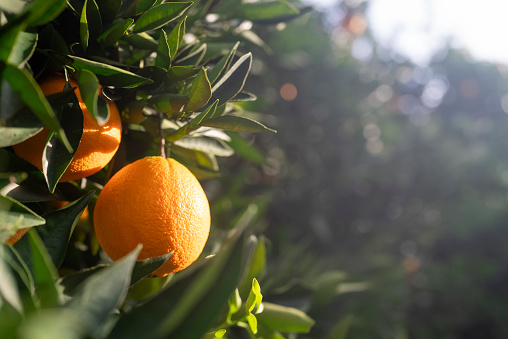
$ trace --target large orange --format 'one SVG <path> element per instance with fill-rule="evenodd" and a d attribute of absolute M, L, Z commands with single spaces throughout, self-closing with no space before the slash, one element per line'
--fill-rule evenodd
<path fill-rule="evenodd" d="M 129 253 L 139 244 L 144 245 L 137 260 L 159 256 L 174 251 L 169 260 L 154 273 L 155 276 L 162 276 L 182 270 L 194 262 L 200 255 L 208 238 L 210 227 L 210 211 L 207 198 L 199 182 L 187 168 L 173 159 L 166 159 L 162 157 L 146 157 L 124 167 L 113 176 L 104 187 L 99 196 L 94 210 L 94 224 L 98 240 L 102 248 L 111 259 L 117 260 Z"/>
<path fill-rule="evenodd" d="M 76 88 L 75 92 L 82 110 L 84 119 L 83 124 L 83 134 L 78 148 L 73 158 L 66 171 L 61 178 L 60 182 L 75 180 L 92 175 L 107 165 L 114 155 L 119 147 L 121 136 L 121 119 L 116 105 L 113 101 L 106 99 L 110 110 L 110 118 L 104 126 L 99 126 L 86 107 L 82 100 L 79 89 Z M 49 131 L 49 128 L 44 128 L 41 132 L 29 139 L 23 142 L 13 146 L 15 153 L 42 170 L 42 158 L 44 149 Z M 65 79 L 63 75 L 56 74 L 46 78 L 39 83 L 44 95 L 48 95 L 61 92 L 64 88 L 65 84 Z M 76 81 L 72 79 L 70 81 L 71 86 L 76 87 L 77 85 Z"/>

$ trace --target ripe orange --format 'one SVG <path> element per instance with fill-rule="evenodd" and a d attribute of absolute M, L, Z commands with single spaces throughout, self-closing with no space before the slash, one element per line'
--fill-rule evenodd
<path fill-rule="evenodd" d="M 65 182 L 78 179 L 89 176 L 97 172 L 109 163 L 119 147 L 121 136 L 121 119 L 116 104 L 112 101 L 106 98 L 110 112 L 110 118 L 104 126 L 99 126 L 86 107 L 81 97 L 79 89 L 76 88 L 75 92 L 82 110 L 84 119 L 83 124 L 83 134 L 78 148 L 73 158 L 66 171 L 61 178 L 59 182 Z M 18 144 L 13 146 L 14 150 L 16 154 L 42 170 L 42 157 L 49 130 L 46 126 L 40 133 Z M 48 95 L 61 92 L 64 88 L 65 84 L 65 79 L 63 75 L 53 75 L 43 79 L 39 85 L 43 91 L 44 95 Z M 77 87 L 77 82 L 71 78 L 70 83 L 72 87 Z"/>
<path fill-rule="evenodd" d="M 166 159 L 162 157 L 146 157 L 124 167 L 114 175 L 104 187 L 98 198 L 94 213 L 94 224 L 98 240 L 102 248 L 111 259 L 117 260 L 129 253 L 139 244 L 143 244 L 138 260 L 159 256 L 174 251 L 170 259 L 152 275 L 163 276 L 182 270 L 194 262 L 200 255 L 208 238 L 210 227 L 210 211 L 207 198 L 199 182 L 187 168 L 173 159 Z"/>

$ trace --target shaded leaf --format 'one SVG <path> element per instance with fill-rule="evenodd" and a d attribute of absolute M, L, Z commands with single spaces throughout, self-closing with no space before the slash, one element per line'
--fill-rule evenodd
<path fill-rule="evenodd" d="M 120 7 L 118 11 L 118 16 L 123 17 L 132 17 L 140 14 L 144 12 L 153 6 L 156 2 L 156 0 L 122 0 Z"/>
<path fill-rule="evenodd" d="M 7 257 L 3 245 L 0 245 L 0 309 L 2 305 L 2 301 L 9 303 L 18 313 L 23 314 L 23 307 L 17 285 L 16 280 L 12 272 L 6 259 Z"/>
<path fill-rule="evenodd" d="M 215 112 L 217 108 L 218 103 L 218 99 L 213 104 L 206 109 L 190 121 L 189 124 L 194 127 L 195 126 L 199 126 L 202 121 L 212 117 Z"/>
<path fill-rule="evenodd" d="M 114 45 L 119 39 L 123 37 L 129 28 L 134 23 L 134 19 L 129 18 L 127 19 L 121 20 L 117 22 L 104 31 L 97 39 L 97 41 L 107 46 Z"/>
<path fill-rule="evenodd" d="M 188 54 L 184 56 L 180 56 L 175 60 L 175 64 L 179 64 L 186 65 L 196 66 L 202 62 L 203 58 L 206 53 L 207 47 L 207 45 L 208 44 L 204 43 L 200 45 L 196 48 L 191 50 L 190 49 Z"/>
<path fill-rule="evenodd" d="M 189 92 L 188 100 L 184 106 L 183 111 L 186 112 L 190 111 L 194 111 L 204 106 L 209 100 L 211 96 L 211 90 L 210 83 L 208 79 L 206 71 L 202 67 L 201 69 L 193 81 L 190 93 Z"/>
<path fill-rule="evenodd" d="M 158 257 L 150 258 L 139 261 L 136 262 L 132 273 L 132 277 L 130 283 L 131 286 L 138 282 L 145 277 L 148 276 L 155 271 L 165 263 L 172 255 L 173 251 Z"/>
<path fill-rule="evenodd" d="M 95 75 L 91 71 L 87 70 L 81 70 L 76 72 L 76 76 L 80 93 L 83 101 L 88 110 L 95 119 L 99 126 L 104 126 L 109 119 L 110 115 L 109 107 L 103 98 L 99 96 L 99 81 Z"/>
<path fill-rule="evenodd" d="M 95 0 L 85 0 L 82 10 L 80 18 L 80 39 L 83 49 L 86 50 L 91 42 L 96 41 L 102 32 L 102 21 L 99 9 Z"/>
<path fill-rule="evenodd" d="M 184 148 L 203 152 L 219 156 L 227 157 L 232 155 L 233 151 L 224 141 L 206 137 L 191 137 L 189 136 L 174 142 L 174 144 L 180 147 Z"/>
<path fill-rule="evenodd" d="M 103 86 L 111 86 L 127 88 L 133 88 L 145 84 L 149 84 L 153 82 L 152 80 L 148 79 L 117 67 L 102 63 L 89 60 L 71 55 L 68 56 L 73 60 L 72 65 L 79 70 L 88 70 L 97 76 Z"/>
<path fill-rule="evenodd" d="M 219 99 L 220 103 L 221 104 L 235 97 L 242 89 L 251 67 L 252 61 L 252 56 L 250 52 L 241 57 L 216 84 L 212 87 L 212 99 Z"/>
<path fill-rule="evenodd" d="M 167 35 L 165 31 L 162 28 L 160 31 L 158 46 L 157 49 L 157 54 L 155 62 L 156 67 L 157 66 L 168 70 L 171 63 L 170 50 L 167 39 Z"/>
<path fill-rule="evenodd" d="M 9 118 L 4 120 L 2 116 L 3 115 L 0 111 L 0 147 L 7 147 L 21 142 L 37 134 L 42 130 L 44 125 L 29 109 L 25 108 L 15 113 Z M 0 98 L 3 100 L 4 96 L 4 88 L 9 87 L 8 84 L 4 84 Z M 8 97 L 3 102 L 11 100 Z M 10 94 L 15 95 L 15 92 Z M 13 99 L 13 96 L 9 97 Z"/>
<path fill-rule="evenodd" d="M 171 114 L 180 112 L 182 108 L 188 100 L 188 98 L 186 95 L 176 94 L 161 94 L 152 96 L 148 101 L 148 104 L 155 109 L 164 113 Z"/>
<path fill-rule="evenodd" d="M 136 22 L 133 31 L 135 33 L 144 32 L 149 30 L 153 30 L 159 28 L 176 19 L 182 15 L 192 4 L 191 2 L 172 2 L 170 3 L 165 3 L 152 7 L 142 14 Z"/>
<path fill-rule="evenodd" d="M 229 133 L 230 140 L 225 142 L 234 150 L 236 155 L 260 165 L 266 164 L 266 160 L 265 156 L 254 144 L 250 143 L 244 138 L 236 133 Z"/>
<path fill-rule="evenodd" d="M 210 81 L 213 85 L 216 81 L 222 73 L 227 67 L 228 64 L 232 59 L 236 53 L 238 47 L 240 43 L 241 42 L 237 42 L 233 47 L 230 52 L 222 57 L 217 64 L 215 64 L 209 73 L 209 77 Z"/>
<path fill-rule="evenodd" d="M 350 328 L 351 324 L 353 318 L 352 315 L 348 315 L 342 319 L 334 326 L 332 328 L 326 335 L 326 339 L 346 339 Z"/>
<path fill-rule="evenodd" d="M 22 204 L 12 198 L 0 195 L 0 242 L 3 242 L 15 233 L 17 229 L 41 225 L 45 224 L 46 220 Z"/>
<path fill-rule="evenodd" d="M 197 74 L 200 70 L 200 68 L 197 68 L 193 66 L 174 66 L 170 67 L 167 73 L 167 77 L 172 80 L 178 81 L 187 79 Z"/>
<path fill-rule="evenodd" d="M 275 133 L 276 131 L 267 127 L 264 125 L 254 120 L 245 117 L 230 115 L 224 115 L 205 120 L 200 125 L 205 126 L 223 129 L 228 131 L 243 132 L 271 132 Z"/>
<path fill-rule="evenodd" d="M 183 37 L 185 33 L 186 21 L 186 17 L 178 23 L 168 35 L 168 44 L 170 51 L 170 58 L 174 58 L 176 54 L 179 50 L 180 45 L 183 39 Z"/>

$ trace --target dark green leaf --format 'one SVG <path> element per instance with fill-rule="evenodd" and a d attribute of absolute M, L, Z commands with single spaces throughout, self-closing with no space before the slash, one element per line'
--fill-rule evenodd
<path fill-rule="evenodd" d="M 171 58 L 174 58 L 179 49 L 181 42 L 182 44 L 184 33 L 185 35 L 186 23 L 186 17 L 180 21 L 173 29 L 168 36 L 168 43 L 170 51 L 171 55 L 170 53 Z"/>
<path fill-rule="evenodd" d="M 222 140 L 218 140 L 213 138 L 205 137 L 193 137 L 189 136 L 174 142 L 174 144 L 180 147 L 184 148 L 203 152 L 219 156 L 227 157 L 233 155 L 233 150 L 228 146 Z"/>
<path fill-rule="evenodd" d="M 149 84 L 153 82 L 151 80 L 140 76 L 128 71 L 106 64 L 97 62 L 74 56 L 68 55 L 73 61 L 72 65 L 79 70 L 89 70 L 97 76 L 103 86 L 111 86 L 127 88 L 133 88 L 145 84 Z"/>
<path fill-rule="evenodd" d="M 161 28 L 160 33 L 159 40 L 157 50 L 157 54 L 155 62 L 156 67 L 160 67 L 165 69 L 169 69 L 171 63 L 170 50 L 167 39 L 167 35 L 165 31 Z"/>
<path fill-rule="evenodd" d="M 0 245 L 0 308 L 2 307 L 2 303 L 5 302 L 9 303 L 16 311 L 21 314 L 23 313 L 22 304 L 20 297 L 16 280 L 11 270 L 7 261 L 9 259 L 6 253 L 4 245 Z"/>
<path fill-rule="evenodd" d="M 74 228 L 94 193 L 94 191 L 89 192 L 79 199 L 68 204 L 61 209 L 47 213 L 43 215 L 46 220 L 46 225 L 37 229 L 38 232 L 54 264 L 57 268 L 61 265 L 64 259 L 69 240 Z"/>
<path fill-rule="evenodd" d="M 219 99 L 220 103 L 221 104 L 235 97 L 242 89 L 251 67 L 252 61 L 252 56 L 250 52 L 241 57 L 216 84 L 212 87 L 212 99 Z"/>
<path fill-rule="evenodd" d="M 210 83 L 208 79 L 206 71 L 202 68 L 194 79 L 192 85 L 188 100 L 184 107 L 183 111 L 186 112 L 194 111 L 204 106 L 209 100 L 211 96 L 211 88 Z"/>
<path fill-rule="evenodd" d="M 129 18 L 117 22 L 107 29 L 97 38 L 97 41 L 105 45 L 106 46 L 110 46 L 115 44 L 119 39 L 123 37 L 129 28 L 134 22 L 135 19 Z"/>
<path fill-rule="evenodd" d="M 315 321 L 302 311 L 295 308 L 264 302 L 263 305 L 263 311 L 256 315 L 258 322 L 272 330 L 284 332 L 292 332 L 305 333 L 309 332 Z"/>
<path fill-rule="evenodd" d="M 50 134 L 44 150 L 42 161 L 43 172 L 45 176 L 48 186 L 50 192 L 53 193 L 58 182 L 72 160 L 75 152 L 69 153 L 54 135 Z M 83 131 L 83 115 L 77 99 L 73 91 L 71 94 L 71 102 L 63 105 L 62 120 L 62 128 L 69 137 L 69 141 L 73 149 L 77 151 Z"/>
<path fill-rule="evenodd" d="M 194 127 L 199 126 L 202 121 L 207 119 L 211 117 L 215 112 L 217 108 L 218 102 L 218 100 L 217 100 L 197 116 L 190 121 L 189 124 Z"/>
<path fill-rule="evenodd" d="M 36 28 L 29 28 L 23 31 L 22 26 L 18 25 L 5 28 L 0 30 L 0 60 L 15 66 L 22 69 L 26 62 L 32 55 L 35 49 L 38 37 Z"/>
<path fill-rule="evenodd" d="M 293 6 L 287 1 L 275 0 L 277 1 L 270 1 L 250 2 L 242 4 L 243 5 L 236 8 L 235 16 L 241 19 L 253 21 L 262 20 L 272 20 L 276 18 L 296 15 L 299 14 L 299 10 Z"/>
<path fill-rule="evenodd" d="M 109 119 L 110 114 L 108 105 L 104 98 L 99 97 L 99 82 L 97 78 L 91 71 L 87 70 L 81 70 L 76 72 L 79 90 L 83 101 L 88 110 L 96 120 L 99 126 L 104 126 Z"/>
<path fill-rule="evenodd" d="M 157 50 L 158 44 L 157 40 L 156 40 L 148 34 L 143 32 L 144 33 L 134 34 L 128 34 L 122 37 L 121 41 L 125 41 L 129 44 L 138 49 L 144 50 L 155 51 Z"/>
<path fill-rule="evenodd" d="M 176 58 L 175 64 L 187 65 L 196 66 L 201 63 L 206 52 L 207 48 L 207 43 L 202 43 L 204 44 L 194 46 L 196 47 L 196 48 L 189 51 L 190 52 L 186 55 L 181 57 Z"/>
<path fill-rule="evenodd" d="M 14 234 L 17 229 L 41 225 L 45 224 L 46 220 L 22 204 L 12 198 L 0 195 L 0 242 L 3 242 Z"/>
<path fill-rule="evenodd" d="M 118 16 L 123 17 L 131 17 L 136 16 L 146 11 L 150 8 L 155 4 L 156 0 L 122 0 L 120 8 L 118 12 Z"/>
<path fill-rule="evenodd" d="M 125 298 L 129 287 L 132 271 L 136 260 L 141 249 L 140 245 L 129 254 L 112 265 L 99 271 L 83 282 L 79 287 L 79 291 L 75 297 L 69 302 L 68 306 L 77 311 L 80 315 L 83 326 L 92 336 L 98 332 L 107 319 L 109 314 L 115 310 Z"/>
<path fill-rule="evenodd" d="M 199 72 L 200 68 L 197 68 L 193 66 L 173 66 L 171 67 L 170 67 L 167 73 L 167 77 L 170 79 L 175 81 L 179 81 L 184 80 L 195 75 Z"/>
<path fill-rule="evenodd" d="M 131 286 L 135 284 L 145 277 L 148 276 L 160 267 L 172 256 L 173 252 L 157 257 L 145 259 L 140 261 L 137 261 L 133 269 L 132 276 L 130 283 Z"/>
<path fill-rule="evenodd" d="M 59 281 L 59 285 L 62 286 L 64 295 L 73 297 L 79 290 L 80 285 L 89 278 L 96 274 L 100 271 L 106 268 L 112 266 L 108 264 L 100 264 L 95 266 L 88 268 L 82 270 L 65 276 Z"/>
<path fill-rule="evenodd" d="M 24 11 L 27 15 L 24 21 L 24 25 L 33 26 L 37 26 L 42 25 L 51 21 L 57 17 L 66 7 L 66 0 L 37 0 L 32 2 L 26 6 Z"/>
<path fill-rule="evenodd" d="M 257 242 L 257 244 L 248 266 L 247 274 L 245 278 L 239 288 L 242 293 L 242 295 L 246 295 L 252 286 L 254 279 L 261 277 L 265 270 L 266 262 L 266 246 L 264 237 L 260 237 Z"/>
<path fill-rule="evenodd" d="M 0 112 L 0 147 L 7 147 L 21 142 L 35 135 L 41 131 L 44 124 L 28 109 L 22 109 L 9 118 L 4 120 L 3 119 L 3 112 Z M 3 100 L 4 96 L 3 94 L 7 92 L 5 87 L 11 87 L 5 83 L 2 89 L 0 100 Z M 15 93 L 11 93 L 14 95 L 0 103 L 0 110 L 3 105 L 2 103 L 8 104 L 8 100 L 13 100 Z"/>
<path fill-rule="evenodd" d="M 65 145 L 66 149 L 70 152 L 73 150 L 68 140 L 66 135 L 50 105 L 33 77 L 27 70 L 18 68 L 10 65 L 5 65 L 2 76 L 7 80 L 10 85 L 37 117 L 47 126 L 56 133 L 60 141 Z"/>
<path fill-rule="evenodd" d="M 96 0 L 85 0 L 82 11 L 80 19 L 80 39 L 84 50 L 86 50 L 91 42 L 96 41 L 102 32 L 102 21 L 99 9 L 95 1 Z"/>
<path fill-rule="evenodd" d="M 211 127 L 222 129 L 229 131 L 244 132 L 253 132 L 257 133 L 262 132 L 276 132 L 275 130 L 271 129 L 256 121 L 251 119 L 239 116 L 227 115 L 216 117 L 208 119 L 201 123 L 202 126 L 206 126 Z"/>
<path fill-rule="evenodd" d="M 184 95 L 176 94 L 161 94 L 152 96 L 148 101 L 148 104 L 155 109 L 164 113 L 171 114 L 180 112 L 180 111 L 187 101 L 188 97 Z"/>
<path fill-rule="evenodd" d="M 61 297 L 56 285 L 56 280 L 58 276 L 57 270 L 53 264 L 49 255 L 45 248 L 43 243 L 36 231 L 32 229 L 27 234 L 27 238 L 30 243 L 32 263 L 32 272 L 35 283 L 37 295 L 42 308 L 49 308 L 57 306 L 61 303 Z"/>
<path fill-rule="evenodd" d="M 176 19 L 182 15 L 192 4 L 191 2 L 172 2 L 168 3 L 164 3 L 157 6 L 152 7 L 144 13 L 141 16 L 136 22 L 134 27 L 133 32 L 136 33 L 152 30 L 159 28 Z"/>
<path fill-rule="evenodd" d="M 326 339 L 346 339 L 351 325 L 352 319 L 353 318 L 350 314 L 342 319 L 334 326 L 332 328 L 326 335 Z"/>
<path fill-rule="evenodd" d="M 253 101 L 257 100 L 257 96 L 251 93 L 243 91 L 242 91 L 238 93 L 234 98 L 230 99 L 230 102 L 238 102 Z"/>

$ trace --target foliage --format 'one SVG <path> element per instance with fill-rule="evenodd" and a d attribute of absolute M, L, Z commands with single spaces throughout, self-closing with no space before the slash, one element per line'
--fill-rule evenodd
<path fill-rule="evenodd" d="M 243 89 L 252 65 L 252 52 L 242 52 L 244 48 L 267 47 L 255 32 L 241 27 L 244 22 L 275 24 L 294 19 L 308 10 L 297 8 L 284 1 L 260 1 L 243 4 L 237 0 L 196 2 L 61 0 L 11 0 L 0 3 L 0 75 L 0 167 L 1 172 L 0 223 L 0 337 L 5 338 L 202 338 L 235 338 L 247 335 L 253 338 L 284 338 L 286 333 L 307 333 L 315 322 L 298 308 L 266 301 L 259 283 L 266 269 L 267 253 L 265 238 L 251 234 L 265 209 L 263 199 L 243 206 L 235 221 L 216 228 L 201 259 L 184 272 L 163 278 L 144 278 L 163 264 L 168 256 L 136 261 L 139 248 L 114 264 L 101 252 L 93 231 L 92 218 L 83 216 L 87 206 L 91 213 L 100 190 L 110 177 L 126 164 L 147 155 L 166 154 L 184 163 L 200 180 L 220 176 L 218 157 L 226 157 L 235 153 L 263 164 L 263 155 L 242 138 L 230 133 L 275 132 L 257 119 L 242 113 L 240 102 L 255 100 L 256 96 Z M 71 90 L 45 97 L 36 81 L 55 71 L 75 78 L 87 108 L 100 125 L 109 119 L 108 105 L 97 93 L 100 83 L 104 96 L 115 101 L 122 114 L 124 132 L 119 150 L 110 164 L 95 175 L 76 182 L 58 183 L 58 179 L 69 163 L 79 143 L 82 123 L 69 115 L 79 107 Z M 43 173 L 15 155 L 10 147 L 38 133 L 45 126 L 52 130 L 46 146 Z M 19 229 L 34 227 L 13 246 L 2 243 Z M 72 201 L 63 208 L 54 208 L 53 201 Z"/>

